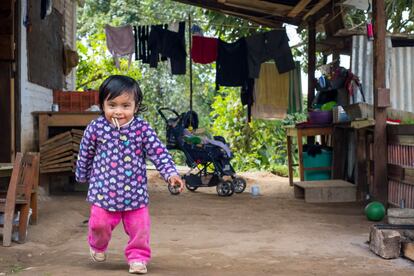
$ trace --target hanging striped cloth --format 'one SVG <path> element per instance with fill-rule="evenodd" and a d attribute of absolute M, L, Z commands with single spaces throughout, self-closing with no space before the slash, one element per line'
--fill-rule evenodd
<path fill-rule="evenodd" d="M 289 71 L 289 91 L 288 112 L 286 113 L 290 114 L 298 112 L 302 112 L 302 95 L 301 74 L 300 64 L 297 60 L 295 63 L 296 63 L 295 69 Z"/>

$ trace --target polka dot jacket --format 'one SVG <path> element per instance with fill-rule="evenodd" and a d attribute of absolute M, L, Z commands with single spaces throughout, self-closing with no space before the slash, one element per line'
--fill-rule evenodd
<path fill-rule="evenodd" d="M 166 181 L 173 175 L 179 175 L 170 155 L 153 130 L 146 121 L 136 117 L 127 125 L 121 126 L 120 131 L 108 122 L 103 115 L 89 124 L 86 129 L 80 145 L 75 175 L 78 182 L 89 182 L 87 201 L 93 204 L 110 211 L 125 211 L 137 209 L 147 206 L 149 201 L 147 185 L 145 156 L 149 158 Z"/>

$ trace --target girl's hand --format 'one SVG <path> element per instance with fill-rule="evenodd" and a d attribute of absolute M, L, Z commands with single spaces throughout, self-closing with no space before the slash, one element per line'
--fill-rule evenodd
<path fill-rule="evenodd" d="M 179 175 L 173 175 L 175 176 L 171 176 L 168 180 L 168 183 L 173 186 L 179 186 L 179 192 L 181 193 L 184 189 L 184 185 L 185 185 L 183 181 Z"/>

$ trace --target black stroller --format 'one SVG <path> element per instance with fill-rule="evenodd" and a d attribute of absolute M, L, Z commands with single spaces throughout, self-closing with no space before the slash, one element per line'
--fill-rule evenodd
<path fill-rule="evenodd" d="M 169 108 L 161 108 L 157 110 L 166 123 L 166 130 L 167 142 L 166 146 L 168 150 L 176 149 L 183 152 L 186 159 L 186 163 L 191 169 L 182 177 L 185 181 L 186 188 L 191 191 L 195 191 L 200 187 L 211 187 L 215 186 L 219 196 L 231 196 L 234 192 L 241 193 L 246 189 L 246 182 L 243 178 L 237 177 L 233 167 L 231 166 L 230 161 L 232 155 L 227 152 L 220 146 L 208 143 L 202 143 L 196 144 L 186 140 L 185 131 L 190 126 L 195 130 L 198 126 L 198 116 L 194 111 L 185 113 L 179 115 L 176 111 Z M 216 135 L 213 140 L 226 144 L 225 138 Z M 178 189 L 169 185 L 168 187 L 171 194 L 179 194 Z M 166 110 L 173 116 L 168 118 L 165 114 Z"/>

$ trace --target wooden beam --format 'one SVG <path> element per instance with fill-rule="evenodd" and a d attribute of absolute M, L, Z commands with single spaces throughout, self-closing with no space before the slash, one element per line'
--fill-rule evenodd
<path fill-rule="evenodd" d="M 277 4 L 262 1 L 258 1 L 261 3 L 257 3 L 257 1 L 235 0 L 224 0 L 226 1 L 221 3 L 225 4 L 223 5 L 230 6 L 247 10 L 250 10 L 263 13 L 267 13 L 273 15 L 282 16 L 286 16 L 287 12 L 289 11 L 291 7 L 289 6 Z"/>
<path fill-rule="evenodd" d="M 386 24 L 385 19 L 386 17 L 384 0 L 373 1 L 374 34 L 374 70 L 373 74 L 374 84 L 374 111 L 375 123 L 374 136 L 373 159 L 375 161 L 374 166 L 374 180 L 373 193 L 374 197 L 385 205 L 388 203 L 388 191 L 387 168 L 387 142 L 386 123 L 387 113 L 386 108 L 378 106 L 378 92 L 380 88 L 385 88 L 385 40 Z"/>
<path fill-rule="evenodd" d="M 280 4 L 268 2 L 269 1 L 261 1 L 241 0 L 224 0 L 226 1 L 222 4 L 228 5 L 230 4 L 237 5 L 240 7 L 246 8 L 250 8 L 251 7 L 260 9 L 262 12 L 267 11 L 271 11 L 275 12 L 276 11 L 280 11 L 278 12 L 285 15 L 291 10 L 291 6 L 287 5 Z"/>
<path fill-rule="evenodd" d="M 271 27 L 275 27 L 280 25 L 280 23 L 287 23 L 298 26 L 300 23 L 300 18 L 291 18 L 284 16 L 279 16 L 270 14 L 264 10 L 258 11 L 253 10 L 246 7 L 237 7 L 228 5 L 229 1 L 230 0 L 226 0 L 222 3 L 214 1 L 194 0 L 174 0 L 174 1 L 215 11 L 221 13 L 239 17 L 246 19 L 264 26 Z"/>
<path fill-rule="evenodd" d="M 288 13 L 288 17 L 296 17 L 301 11 L 305 9 L 307 5 L 312 1 L 310 0 L 302 0 Z"/>
<path fill-rule="evenodd" d="M 328 16 L 332 16 L 332 6 L 330 5 L 325 5 L 314 14 L 313 15 L 308 17 L 307 20 L 303 20 L 302 22 L 307 22 L 305 21 L 313 20 L 317 23 L 324 22 L 320 20 L 322 19 L 322 18 L 328 15 Z M 333 0 L 331 2 L 332 4 Z"/>
<path fill-rule="evenodd" d="M 218 12 L 229 15 L 245 19 L 259 25 L 275 28 L 281 27 L 284 22 L 282 21 L 267 19 L 263 19 L 259 17 L 249 16 L 245 14 L 237 12 L 234 12 L 226 10 L 218 10 Z"/>
<path fill-rule="evenodd" d="M 307 12 L 303 18 L 303 20 L 306 20 L 308 17 L 313 15 L 323 8 L 324 6 L 330 2 L 330 0 L 323 0 L 319 1 L 308 13 Z"/>
<path fill-rule="evenodd" d="M 240 8 L 252 11 L 259 12 L 263 12 L 263 9 L 255 7 L 246 7 L 238 4 L 226 3 L 225 4 L 226 6 L 237 7 L 235 8 Z M 279 13 L 275 10 L 269 11 L 269 9 L 267 12 L 272 15 L 282 16 L 284 15 Z"/>

